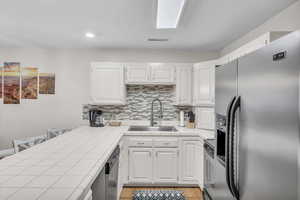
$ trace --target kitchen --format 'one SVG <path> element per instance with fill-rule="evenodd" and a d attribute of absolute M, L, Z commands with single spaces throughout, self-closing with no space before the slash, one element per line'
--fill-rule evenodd
<path fill-rule="evenodd" d="M 165 7 L 164 12 L 177 10 L 182 15 L 174 27 L 164 27 L 153 19 L 159 18 L 159 1 L 110 2 L 105 7 L 103 2 L 91 0 L 89 6 L 80 1 L 74 4 L 74 8 L 66 11 L 70 1 L 59 2 L 46 0 L 35 5 L 39 8 L 36 13 L 25 12 L 35 7 L 33 1 L 0 3 L 4 9 L 1 15 L 3 30 L 0 39 L 1 71 L 0 128 L 0 199 L 128 199 L 165 199 L 239 199 L 243 200 L 258 199 L 299 199 L 299 142 L 299 44 L 299 1 L 266 2 L 258 8 L 254 1 L 223 3 L 212 1 L 176 1 L 181 9 Z M 10 72 L 4 70 L 10 65 L 18 66 L 21 72 L 19 76 L 20 97 L 9 105 L 7 98 L 9 86 L 6 82 Z M 28 67 L 38 69 L 36 77 L 36 96 L 30 100 L 22 94 L 24 76 L 22 70 Z M 41 87 L 44 73 L 52 74 L 50 78 L 50 89 Z M 90 9 L 85 16 L 76 14 L 80 8 Z M 232 9 L 234 4 L 244 12 Z M 219 22 L 208 11 L 217 15 Z M 238 19 L 244 19 L 246 23 L 235 26 L 243 21 Z M 100 21 L 94 20 L 94 16 L 99 17 Z M 252 12 L 247 7 L 258 10 Z M 97 27 L 101 21 L 103 28 Z"/>

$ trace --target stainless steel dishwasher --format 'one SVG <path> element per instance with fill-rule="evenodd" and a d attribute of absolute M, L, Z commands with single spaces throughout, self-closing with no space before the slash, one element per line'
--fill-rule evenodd
<path fill-rule="evenodd" d="M 117 146 L 106 164 L 105 169 L 106 190 L 106 200 L 117 200 L 118 184 L 118 180 L 119 162 L 120 148 L 121 147 Z"/>
<path fill-rule="evenodd" d="M 92 199 L 95 200 L 117 200 L 118 181 L 118 177 L 119 159 L 120 150 L 119 146 L 117 146 L 109 158 L 101 172 L 92 185 Z"/>

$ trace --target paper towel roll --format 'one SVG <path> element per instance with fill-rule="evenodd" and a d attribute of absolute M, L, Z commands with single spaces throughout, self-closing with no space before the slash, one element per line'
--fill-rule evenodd
<path fill-rule="evenodd" d="M 180 111 L 180 115 L 179 119 L 180 117 L 180 122 L 179 126 L 184 127 L 184 111 Z"/>

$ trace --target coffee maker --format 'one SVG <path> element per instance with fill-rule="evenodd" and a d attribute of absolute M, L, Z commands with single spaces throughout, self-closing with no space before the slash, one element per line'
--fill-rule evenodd
<path fill-rule="evenodd" d="M 90 126 L 93 127 L 104 127 L 103 117 L 102 115 L 102 111 L 100 110 L 95 109 L 91 109 L 90 111 L 89 109 L 89 118 Z"/>

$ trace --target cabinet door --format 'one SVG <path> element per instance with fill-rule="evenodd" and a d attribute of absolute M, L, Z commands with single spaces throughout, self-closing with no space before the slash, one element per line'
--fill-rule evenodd
<path fill-rule="evenodd" d="M 197 123 L 197 128 L 210 130 L 214 130 L 215 128 L 215 115 L 214 108 L 205 108 L 201 107 L 203 108 L 196 108 L 196 120 L 197 118 L 196 125 Z"/>
<path fill-rule="evenodd" d="M 205 172 L 204 175 L 203 180 L 205 184 L 210 185 L 210 184 L 214 184 L 215 172 L 215 166 L 214 159 L 210 158 L 208 155 L 204 155 L 204 161 L 203 165 L 204 169 L 203 171 Z"/>
<path fill-rule="evenodd" d="M 202 141 L 197 141 L 196 144 L 196 176 L 198 183 L 199 187 L 202 188 L 203 188 L 204 184 L 204 145 Z"/>
<path fill-rule="evenodd" d="M 192 66 L 190 65 L 186 65 L 188 66 L 181 66 L 176 68 L 176 104 L 180 106 L 183 106 L 192 105 Z"/>
<path fill-rule="evenodd" d="M 193 102 L 194 106 L 210 106 L 214 105 L 214 101 L 215 95 L 214 96 L 215 90 L 215 61 L 209 61 L 211 62 L 200 63 L 196 64 L 193 69 L 193 98 Z"/>
<path fill-rule="evenodd" d="M 124 69 L 121 64 L 103 63 L 92 63 L 91 67 L 90 82 L 91 104 L 110 105 L 124 105 L 126 102 L 125 98 L 126 94 L 126 90 L 124 80 Z"/>
<path fill-rule="evenodd" d="M 181 159 L 181 166 L 180 181 L 183 183 L 198 183 L 197 178 L 197 170 L 199 170 L 197 166 L 197 156 L 200 156 L 198 155 L 197 154 L 197 143 L 199 143 L 199 141 L 189 140 L 182 140 Z"/>
<path fill-rule="evenodd" d="M 151 74 L 150 79 L 151 83 L 155 83 L 170 84 L 174 84 L 175 78 L 175 68 L 173 65 L 161 64 L 151 64 Z"/>
<path fill-rule="evenodd" d="M 126 65 L 126 83 L 129 84 L 134 84 L 147 83 L 149 80 L 150 73 L 149 66 L 146 64 L 130 64 Z"/>
<path fill-rule="evenodd" d="M 178 153 L 179 153 L 177 148 L 159 148 L 154 150 L 155 155 L 154 160 L 154 182 L 159 183 L 176 183 L 178 180 Z"/>
<path fill-rule="evenodd" d="M 152 183 L 153 181 L 153 155 L 152 148 L 130 148 L 129 151 L 129 182 L 134 183 L 142 182 L 143 183 Z"/>

